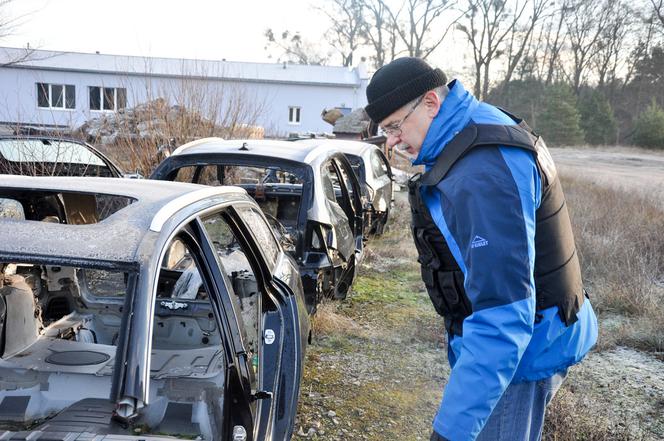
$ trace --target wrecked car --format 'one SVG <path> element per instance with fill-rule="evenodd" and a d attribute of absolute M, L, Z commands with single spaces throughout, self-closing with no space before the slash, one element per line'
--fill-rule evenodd
<path fill-rule="evenodd" d="M 0 427 L 3 438 L 28 440 L 127 439 L 285 440 L 291 438 L 309 326 L 297 264 L 285 254 L 256 203 L 241 188 L 201 186 L 142 180 L 95 178 L 47 178 L 3 175 L 0 181 L 0 333 Z"/>
<path fill-rule="evenodd" d="M 393 176 L 390 164 L 381 149 L 375 145 L 358 141 L 342 140 L 302 140 L 297 143 L 315 143 L 328 146 L 341 151 L 345 154 L 357 176 L 361 187 L 363 203 L 365 237 L 382 234 L 388 221 L 389 212 L 394 200 Z"/>
<path fill-rule="evenodd" d="M 13 174 L 35 176 L 84 176 L 107 177 L 137 177 L 127 175 L 109 158 L 92 146 L 79 140 L 44 136 L 0 136 L 0 174 Z"/>
<path fill-rule="evenodd" d="M 362 236 L 363 229 L 362 206 L 359 184 L 348 160 L 341 152 L 330 147 L 281 141 L 259 140 L 225 140 L 218 138 L 207 138 L 188 143 L 177 149 L 155 169 L 150 179 L 189 182 L 208 185 L 236 185 L 245 189 L 258 203 L 277 231 L 286 249 L 297 261 L 299 265 L 309 312 L 313 313 L 321 296 L 344 298 L 352 284 L 363 249 Z"/>

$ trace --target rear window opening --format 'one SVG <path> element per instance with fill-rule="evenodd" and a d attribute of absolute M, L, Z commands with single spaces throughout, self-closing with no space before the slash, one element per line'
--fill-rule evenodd
<path fill-rule="evenodd" d="M 0 216 L 13 218 L 19 220 L 26 220 L 67 224 L 94 224 L 100 222 L 136 201 L 136 199 L 123 196 L 87 193 L 62 192 L 16 189 L 0 189 Z"/>
<path fill-rule="evenodd" d="M 0 174 L 16 174 L 32 176 L 88 176 L 111 177 L 116 176 L 102 159 L 85 145 L 70 141 L 62 140 L 36 139 L 0 139 Z"/>

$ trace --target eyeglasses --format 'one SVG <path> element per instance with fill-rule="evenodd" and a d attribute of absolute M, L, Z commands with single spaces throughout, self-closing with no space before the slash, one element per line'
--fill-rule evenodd
<path fill-rule="evenodd" d="M 422 101 L 425 95 L 421 95 L 417 100 L 404 117 L 400 121 L 392 123 L 387 126 L 382 128 L 382 130 L 386 136 L 392 136 L 396 137 L 401 135 L 402 131 L 401 127 L 406 120 L 413 112 L 416 108 Z"/>

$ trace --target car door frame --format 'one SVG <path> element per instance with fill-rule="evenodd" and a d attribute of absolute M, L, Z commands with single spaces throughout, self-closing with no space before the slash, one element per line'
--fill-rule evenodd
<path fill-rule="evenodd" d="M 260 403 L 256 427 L 256 439 L 267 440 L 271 439 L 278 440 L 290 438 L 295 421 L 300 384 L 303 372 L 303 341 L 301 337 L 300 315 L 296 296 L 287 283 L 274 276 L 274 272 L 279 271 L 279 267 L 291 262 L 279 243 L 261 210 L 253 203 L 248 202 L 244 204 L 236 204 L 228 208 L 230 213 L 234 213 L 238 232 L 246 242 L 260 268 L 256 275 L 258 283 L 262 283 L 276 308 L 275 312 L 263 310 L 263 337 L 261 341 L 261 361 L 265 364 L 262 369 L 259 397 Z M 256 208 L 279 250 L 279 256 L 272 269 L 269 268 L 267 261 L 256 238 L 239 211 L 241 207 Z M 269 329 L 274 332 L 274 341 L 280 344 L 269 343 L 265 334 Z M 294 274 L 298 280 L 300 275 Z M 268 388 L 268 381 L 272 388 Z"/>

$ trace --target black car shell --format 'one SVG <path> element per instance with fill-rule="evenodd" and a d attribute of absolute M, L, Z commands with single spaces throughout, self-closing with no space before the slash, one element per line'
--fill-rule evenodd
<path fill-rule="evenodd" d="M 0 386 L 0 427 L 18 439 L 74 438 L 97 435 L 103 438 L 121 435 L 129 439 L 176 438 L 271 440 L 291 439 L 309 327 L 297 265 L 284 253 L 255 202 L 241 188 L 211 187 L 140 180 L 89 178 L 72 179 L 1 176 L 0 201 L 14 208 L 0 212 L 21 212 L 25 220 L 0 217 L 0 251 L 2 332 L 6 342 L 0 360 L 0 371 L 6 387 Z"/>

